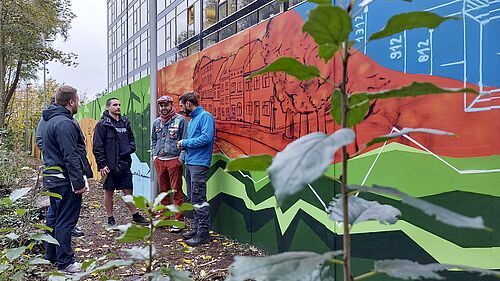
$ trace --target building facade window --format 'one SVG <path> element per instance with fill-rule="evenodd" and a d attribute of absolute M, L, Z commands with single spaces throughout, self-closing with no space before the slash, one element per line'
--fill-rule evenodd
<path fill-rule="evenodd" d="M 217 19 L 217 15 L 216 10 L 217 0 L 204 0 L 203 3 L 203 28 L 205 29 L 211 26 L 216 23 Z"/>

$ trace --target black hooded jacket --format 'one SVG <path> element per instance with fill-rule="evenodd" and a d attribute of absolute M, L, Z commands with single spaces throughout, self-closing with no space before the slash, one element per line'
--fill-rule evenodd
<path fill-rule="evenodd" d="M 94 129 L 93 146 L 93 152 L 96 160 L 97 166 L 99 170 L 107 166 L 112 171 L 117 172 L 121 172 L 124 168 L 129 169 L 132 161 L 130 155 L 135 152 L 136 146 L 134 137 L 129 120 L 126 116 L 120 116 L 119 122 L 123 122 L 124 126 L 125 126 L 128 138 L 128 144 L 126 144 L 126 148 L 120 147 L 118 132 L 113 124 L 113 120 L 108 111 L 106 110 Z M 122 163 L 127 164 L 123 167 Z"/>
<path fill-rule="evenodd" d="M 53 104 L 43 111 L 42 116 L 45 123 L 45 129 L 41 132 L 42 140 L 42 150 L 45 169 L 44 174 L 44 186 L 50 189 L 66 185 L 70 185 L 76 190 L 86 187 L 83 176 L 92 177 L 92 172 L 88 161 L 86 157 L 85 140 L 79 124 L 73 118 L 70 112 L 63 105 Z M 49 176 L 45 176 L 55 172 L 56 174 L 62 170 L 63 177 Z"/>

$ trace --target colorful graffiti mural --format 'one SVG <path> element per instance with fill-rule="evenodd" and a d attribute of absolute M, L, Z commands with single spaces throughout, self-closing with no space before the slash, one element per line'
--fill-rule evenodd
<path fill-rule="evenodd" d="M 441 0 L 429 2 L 374 2 L 355 16 L 352 38 L 358 50 L 349 65 L 349 90 L 353 92 L 386 90 L 401 87 L 416 81 L 429 81 L 443 87 L 473 87 L 482 95 L 456 94 L 378 101 L 372 104 L 364 122 L 356 127 L 356 143 L 348 148 L 352 153 L 373 137 L 408 127 L 436 128 L 456 133 L 458 138 L 422 135 L 406 136 L 389 143 L 383 144 L 350 160 L 349 182 L 357 184 L 395 186 L 405 192 L 471 216 L 481 215 L 494 232 L 450 228 L 435 222 L 414 209 L 400 204 L 404 217 L 397 224 L 389 226 L 369 222 L 354 226 L 352 235 L 355 272 L 371 267 L 373 260 L 385 258 L 406 258 L 424 263 L 433 262 L 460 264 L 493 269 L 500 269 L 500 191 L 495 183 L 500 182 L 500 148 L 495 141 L 500 137 L 498 99 L 500 92 L 500 37 L 496 36 L 500 30 L 499 1 Z M 294 9 L 253 27 L 158 72 L 158 95 L 172 95 L 176 101 L 183 92 L 195 90 L 200 93 L 202 105 L 213 114 L 216 120 L 216 150 L 211 167 L 208 192 L 214 229 L 241 241 L 254 244 L 270 252 L 293 250 L 325 251 L 342 247 L 342 229 L 327 218 L 326 206 L 337 191 L 335 183 L 326 177 L 317 180 L 283 206 L 277 207 L 270 181 L 264 172 L 250 172 L 228 173 L 223 170 L 228 159 L 236 156 L 263 153 L 274 154 L 295 139 L 315 131 L 330 133 L 338 128 L 329 115 L 332 86 L 319 80 L 298 81 L 284 74 L 267 74 L 247 79 L 250 74 L 282 56 L 291 56 L 318 66 L 323 76 L 335 82 L 340 80 L 340 63 L 335 57 L 328 65 L 319 60 L 314 41 L 300 30 L 311 4 L 302 4 Z M 87 105 L 79 117 L 89 141 L 95 123 L 103 108 L 102 103 L 110 96 L 119 95 L 124 105 L 128 100 L 131 105 L 125 113 L 132 117 L 136 138 L 142 138 L 143 150 L 138 152 L 134 164 L 136 178 L 148 178 L 149 108 L 146 80 L 142 80 Z M 392 14 L 412 10 L 428 10 L 444 15 L 460 16 L 457 20 L 447 22 L 435 30 L 411 30 L 365 46 L 367 36 L 380 29 Z M 466 273 L 449 272 L 448 280 L 471 280 Z M 334 163 L 327 174 L 339 177 L 340 168 Z M 399 203 L 389 198 L 365 195 L 383 202 Z M 148 196 L 148 186 L 139 191 Z"/>
<path fill-rule="evenodd" d="M 101 117 L 105 107 L 106 100 L 112 97 L 120 99 L 122 104 L 121 111 L 130 119 L 137 146 L 136 152 L 132 155 L 133 161 L 132 168 L 134 187 L 134 194 L 139 194 L 151 197 L 151 187 L 149 175 L 149 169 L 150 123 L 150 112 L 149 99 L 150 95 L 149 76 L 95 100 L 80 108 L 75 118 L 78 119 L 86 140 L 88 158 L 94 171 L 94 175 L 98 180 L 100 176 L 97 170 L 95 159 L 92 153 L 92 142 L 94 129 L 97 122 Z"/>

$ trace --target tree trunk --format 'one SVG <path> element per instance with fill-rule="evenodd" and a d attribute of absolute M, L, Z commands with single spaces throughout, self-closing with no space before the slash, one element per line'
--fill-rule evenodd
<path fill-rule="evenodd" d="M 5 82 L 6 68 L 4 50 L 0 47 L 0 128 L 3 128 L 5 124 L 6 111 L 8 102 L 7 104 L 5 101 L 6 94 L 5 89 Z M 5 40 L 3 30 L 3 1 L 0 1 L 0 46 L 4 46 Z"/>

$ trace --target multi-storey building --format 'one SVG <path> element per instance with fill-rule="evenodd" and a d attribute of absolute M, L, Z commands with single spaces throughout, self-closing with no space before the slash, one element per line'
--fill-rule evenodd
<path fill-rule="evenodd" d="M 271 0 L 157 0 L 157 41 L 158 69 L 178 61 L 271 17 L 280 13 L 303 1 L 301 0 L 292 0 L 284 3 Z M 113 91 L 149 75 L 150 46 L 149 13 L 149 0 L 108 0 L 108 91 Z"/>

